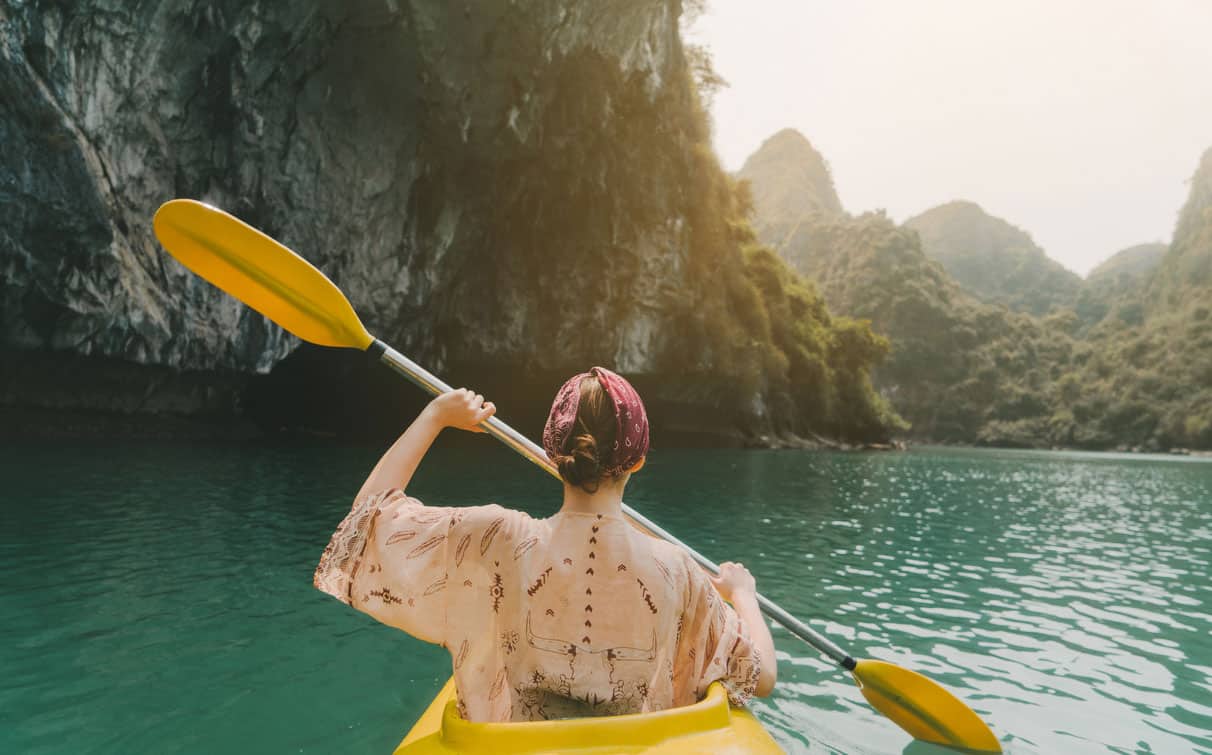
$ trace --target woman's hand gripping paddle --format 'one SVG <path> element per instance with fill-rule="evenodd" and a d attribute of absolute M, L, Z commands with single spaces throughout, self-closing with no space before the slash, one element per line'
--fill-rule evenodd
<path fill-rule="evenodd" d="M 173 200 L 160 207 L 154 219 L 154 231 L 165 248 L 189 269 L 305 341 L 319 345 L 364 350 L 433 395 L 451 390 L 448 385 L 369 333 L 340 289 L 307 261 L 273 239 L 221 210 L 193 200 Z M 991 731 L 969 707 L 938 684 L 917 673 L 883 661 L 856 659 L 761 595 L 758 600 L 765 614 L 851 672 L 861 691 L 869 703 L 916 739 L 974 751 L 1001 752 L 1000 745 Z M 485 423 L 485 430 L 558 479 L 558 474 L 541 448 L 494 416 Z M 719 573 L 716 565 L 625 504 L 624 511 L 642 529 L 686 549 L 709 573 Z"/>

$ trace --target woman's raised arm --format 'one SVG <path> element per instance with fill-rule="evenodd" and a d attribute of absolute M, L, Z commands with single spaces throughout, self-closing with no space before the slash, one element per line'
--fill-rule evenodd
<path fill-rule="evenodd" d="M 466 389 L 460 388 L 440 395 L 433 399 L 380 459 L 360 489 L 355 499 L 372 492 L 389 488 L 406 489 L 422 459 L 442 429 L 452 427 L 474 432 L 482 432 L 478 426 L 496 413 L 492 402 L 485 402 L 482 396 Z"/>

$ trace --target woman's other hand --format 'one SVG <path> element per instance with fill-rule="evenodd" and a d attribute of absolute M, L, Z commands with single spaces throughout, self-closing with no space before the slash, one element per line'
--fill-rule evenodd
<path fill-rule="evenodd" d="M 736 603 L 735 598 L 743 595 L 756 596 L 756 585 L 754 577 L 742 564 L 733 562 L 725 562 L 720 565 L 719 575 L 711 577 L 711 581 L 721 596 L 732 603 Z"/>
<path fill-rule="evenodd" d="M 464 388 L 460 388 L 440 395 L 431 401 L 426 410 L 430 417 L 442 427 L 449 427 L 474 432 L 483 432 L 479 425 L 495 414 L 495 405 L 490 402 L 485 402 L 482 396 Z"/>
<path fill-rule="evenodd" d="M 749 638 L 761 659 L 760 674 L 754 693 L 764 698 L 771 693 L 777 681 L 777 658 L 769 626 L 762 615 L 757 599 L 755 579 L 742 563 L 726 562 L 720 565 L 720 574 L 710 579 L 718 592 L 731 603 L 748 631 Z"/>

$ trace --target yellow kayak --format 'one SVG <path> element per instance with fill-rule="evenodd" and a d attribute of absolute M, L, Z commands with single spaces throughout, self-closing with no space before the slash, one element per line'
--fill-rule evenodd
<path fill-rule="evenodd" d="M 693 705 L 645 714 L 516 723 L 471 723 L 459 718 L 457 711 L 453 678 L 444 686 L 395 751 L 395 755 L 446 755 L 450 753 L 694 753 L 732 754 L 749 753 L 783 753 L 782 749 L 747 709 L 730 707 L 725 690 L 718 682 L 711 685 L 705 698 Z"/>

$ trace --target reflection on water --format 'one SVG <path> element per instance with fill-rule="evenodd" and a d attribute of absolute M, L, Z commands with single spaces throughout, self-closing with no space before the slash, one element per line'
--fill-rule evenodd
<path fill-rule="evenodd" d="M 911 666 L 949 686 L 985 717 L 1011 753 L 1202 752 L 1212 750 L 1212 554 L 1212 462 L 1091 454 L 926 450 L 900 454 L 659 450 L 629 491 L 629 502 L 715 559 L 743 560 L 758 575 L 759 589 L 856 654 Z M 135 445 L 5 448 L 0 468 L 5 485 L 0 551 L 5 587 L 0 597 L 0 752 L 389 752 L 450 671 L 444 652 L 377 624 L 310 589 L 310 575 L 320 551 L 376 454 L 369 449 Z M 776 630 L 781 667 L 778 694 L 755 707 L 792 752 L 931 753 L 869 709 L 848 678 L 790 635 Z M 415 490 L 433 502 L 453 505 L 497 502 L 545 514 L 555 505 L 553 485 L 523 462 L 485 444 L 483 452 L 441 451 L 423 468 Z"/>

